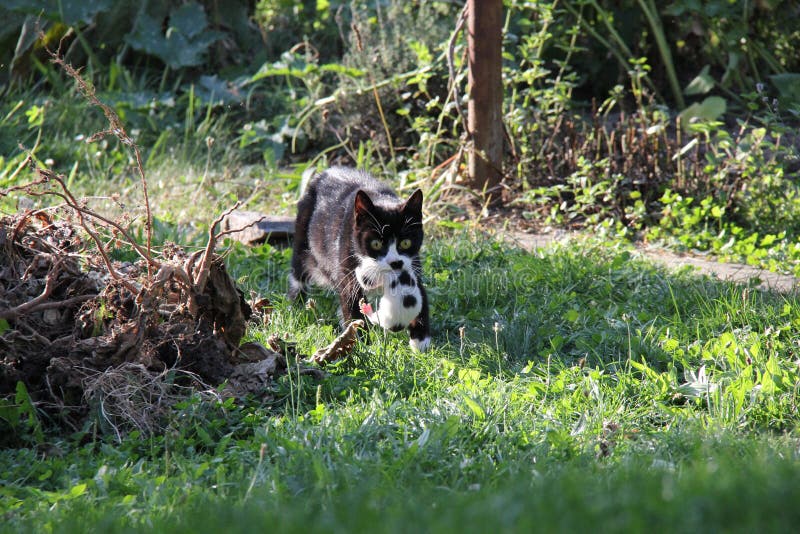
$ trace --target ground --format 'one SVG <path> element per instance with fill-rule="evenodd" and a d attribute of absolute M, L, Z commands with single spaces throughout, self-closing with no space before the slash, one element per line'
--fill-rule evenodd
<path fill-rule="evenodd" d="M 738 263 L 725 263 L 697 254 L 679 254 L 657 246 L 638 244 L 637 249 L 641 254 L 653 261 L 664 265 L 670 269 L 676 269 L 688 267 L 702 274 L 706 274 L 724 280 L 753 285 L 762 289 L 771 289 L 785 293 L 797 290 L 799 280 L 795 276 L 781 274 Z M 577 234 L 563 231 L 554 231 L 545 233 L 533 233 L 513 232 L 509 238 L 511 242 L 530 251 L 554 242 L 569 239 Z"/>

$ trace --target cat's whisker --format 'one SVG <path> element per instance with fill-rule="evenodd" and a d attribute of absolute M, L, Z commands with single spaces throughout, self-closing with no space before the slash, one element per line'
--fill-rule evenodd
<path fill-rule="evenodd" d="M 359 255 L 357 253 L 353 253 L 344 258 L 343 260 L 339 262 L 339 267 L 342 268 L 346 267 L 346 263 L 351 259 L 359 259 Z"/>
<path fill-rule="evenodd" d="M 346 289 L 350 282 L 353 282 L 352 286 L 357 286 L 358 284 L 357 278 L 354 271 L 349 272 L 336 283 L 333 289 L 338 292 Z"/>
<path fill-rule="evenodd" d="M 377 219 L 373 213 L 369 212 L 367 212 L 371 220 L 371 226 L 383 237 L 385 225 L 382 225 Z"/>

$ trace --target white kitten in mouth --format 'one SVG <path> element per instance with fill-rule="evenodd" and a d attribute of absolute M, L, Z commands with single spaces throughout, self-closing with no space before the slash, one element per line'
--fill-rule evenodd
<path fill-rule="evenodd" d="M 361 311 L 370 322 L 390 331 L 398 331 L 407 327 L 419 314 L 422 307 L 422 299 L 416 278 L 404 269 L 384 274 L 383 290 L 377 303 L 376 309 L 366 302 L 362 304 Z"/>

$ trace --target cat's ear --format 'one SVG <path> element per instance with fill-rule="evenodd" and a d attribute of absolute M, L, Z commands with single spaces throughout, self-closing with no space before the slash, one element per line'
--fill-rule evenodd
<path fill-rule="evenodd" d="M 405 213 L 417 215 L 420 219 L 422 212 L 422 207 L 423 195 L 421 189 L 417 189 L 408 199 L 405 203 L 403 207 L 403 212 Z"/>
<path fill-rule="evenodd" d="M 371 212 L 373 210 L 374 206 L 372 202 L 367 193 L 362 190 L 358 190 L 355 197 L 354 208 L 354 212 L 357 217 L 364 215 Z"/>

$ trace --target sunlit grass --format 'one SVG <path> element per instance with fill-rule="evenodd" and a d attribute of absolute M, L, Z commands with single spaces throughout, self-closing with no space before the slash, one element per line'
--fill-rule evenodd
<path fill-rule="evenodd" d="M 131 435 L 120 444 L 87 436 L 88 444 L 60 440 L 44 449 L 7 450 L 2 454 L 4 530 L 82 531 L 88 528 L 178 531 L 245 530 L 267 526 L 277 531 L 484 531 L 497 528 L 521 530 L 781 530 L 794 524 L 800 464 L 797 460 L 798 302 L 794 296 L 772 294 L 655 267 L 621 243 L 578 240 L 530 253 L 466 233 L 429 241 L 424 265 L 432 299 L 434 347 L 422 355 L 410 352 L 405 334 L 387 335 L 373 329 L 362 339 L 349 359 L 331 367 L 322 382 L 290 372 L 263 399 L 215 404 L 192 399 L 179 409 L 167 433 L 149 438 Z M 319 291 L 314 308 L 284 300 L 289 253 L 266 245 L 249 251 L 236 246 L 227 257 L 232 273 L 245 287 L 273 301 L 271 323 L 252 326 L 249 336 L 260 340 L 273 333 L 295 342 L 303 354 L 327 343 L 336 335 L 335 297 Z"/>

